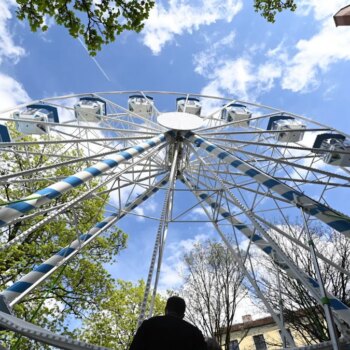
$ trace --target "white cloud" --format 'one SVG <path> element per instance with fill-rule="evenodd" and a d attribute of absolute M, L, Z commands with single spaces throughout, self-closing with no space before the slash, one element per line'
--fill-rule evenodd
<path fill-rule="evenodd" d="M 25 50 L 21 47 L 16 45 L 13 40 L 12 36 L 10 33 L 8 24 L 12 16 L 10 9 L 16 3 L 13 1 L 0 0 L 0 64 L 4 58 L 9 58 L 15 63 L 25 54 Z"/>
<path fill-rule="evenodd" d="M 183 255 L 191 251 L 195 244 L 199 242 L 203 242 L 210 237 L 208 234 L 197 234 L 194 238 L 190 238 L 169 244 L 166 248 L 169 253 L 167 257 L 163 262 L 162 267 L 162 271 L 160 277 L 160 289 L 163 290 L 175 289 L 181 286 L 183 282 L 183 278 L 185 267 L 183 260 Z"/>
<path fill-rule="evenodd" d="M 170 41 L 174 40 L 175 35 L 181 35 L 185 33 L 191 33 L 199 29 L 200 26 L 212 24 L 220 20 L 225 20 L 230 23 L 233 18 L 242 8 L 242 0 L 227 0 L 223 1 L 217 0 L 200 0 L 195 5 L 191 2 L 187 0 L 170 0 L 167 8 L 159 1 L 151 11 L 150 16 L 145 25 L 143 32 L 143 43 L 151 49 L 154 54 L 159 54 L 166 43 Z"/>
<path fill-rule="evenodd" d="M 0 73 L 0 92 L 1 110 L 6 110 L 4 109 L 10 108 L 30 100 L 29 96 L 20 83 L 11 77 L 7 75 Z"/>
<path fill-rule="evenodd" d="M 319 82 L 319 73 L 323 73 L 329 69 L 330 65 L 334 64 L 342 60 L 350 60 L 350 37 L 347 28 L 340 27 L 335 28 L 332 18 L 328 18 L 324 23 L 319 33 L 315 35 L 308 40 L 300 40 L 296 45 L 297 52 L 289 61 L 284 71 L 282 81 L 282 88 L 291 90 L 295 92 L 303 92 L 311 90 L 318 86 Z"/>
<path fill-rule="evenodd" d="M 279 84 L 282 89 L 298 92 L 306 92 L 311 91 L 318 87 L 322 76 L 331 66 L 340 61 L 350 60 L 350 38 L 347 27 L 340 27 L 336 28 L 332 17 L 337 10 L 346 5 L 348 1 L 338 0 L 331 2 L 320 2 L 316 0 L 300 0 L 297 13 L 302 16 L 312 16 L 318 31 L 309 38 L 300 39 L 288 47 L 285 39 L 276 48 L 267 48 L 260 46 L 253 50 L 246 50 L 243 55 L 235 57 L 224 55 L 225 42 L 217 42 L 208 50 L 200 53 L 194 57 L 195 72 L 202 75 L 208 79 L 208 83 L 202 90 L 202 94 L 215 95 L 232 95 L 241 99 L 255 100 L 259 96 Z M 266 59 L 260 63 L 255 63 L 262 58 Z"/>
<path fill-rule="evenodd" d="M 308 0 L 299 0 L 297 13 L 304 16 L 308 15 L 312 12 L 316 20 L 321 20 L 325 18 L 335 14 L 338 10 L 345 6 L 349 4 L 349 0 L 334 0 L 330 1 Z"/>
<path fill-rule="evenodd" d="M 21 57 L 25 54 L 25 50 L 21 47 L 15 44 L 10 30 L 9 23 L 12 17 L 11 8 L 16 5 L 15 1 L 0 0 L 0 65 L 4 59 L 9 59 L 12 63 L 16 64 Z M 3 110 L 13 107 L 18 104 L 23 103 L 29 100 L 29 97 L 27 93 L 24 89 L 21 83 L 0 71 L 0 100 L 1 104 L 0 109 Z"/>

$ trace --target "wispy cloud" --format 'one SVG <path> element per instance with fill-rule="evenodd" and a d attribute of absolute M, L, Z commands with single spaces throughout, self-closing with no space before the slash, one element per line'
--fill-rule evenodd
<path fill-rule="evenodd" d="M 3 0 L 0 0 L 0 64 L 4 58 L 12 59 L 10 60 L 14 63 L 17 63 L 20 58 L 25 54 L 25 49 L 15 44 L 12 36 L 9 29 L 9 22 L 12 17 L 11 9 L 15 3 L 15 2 Z"/>
<path fill-rule="evenodd" d="M 242 54 L 234 56 L 228 54 L 224 49 L 227 45 L 226 41 L 213 42 L 209 49 L 194 56 L 194 71 L 208 79 L 208 83 L 202 90 L 202 94 L 215 95 L 231 95 L 244 99 L 255 100 L 264 93 L 278 86 L 283 89 L 302 93 L 312 91 L 319 86 L 323 74 L 334 64 L 340 61 L 350 60 L 350 38 L 347 28 L 335 27 L 332 16 L 337 10 L 346 5 L 347 1 L 339 0 L 332 2 L 320 2 L 316 0 L 301 0 L 297 14 L 301 16 L 309 16 L 311 21 L 315 21 L 316 33 L 307 38 L 299 39 L 295 42 L 287 44 L 284 39 L 277 47 L 267 48 L 263 45 L 253 50 L 247 50 Z"/>
<path fill-rule="evenodd" d="M 19 60 L 19 59 L 25 55 L 25 49 L 15 44 L 12 34 L 11 35 L 9 24 L 12 17 L 11 8 L 15 5 L 15 1 L 10 1 L 0 0 L 0 64 L 5 60 L 10 60 L 15 65 Z M 3 72 L 0 72 L 0 91 L 1 111 L 29 100 L 29 97 L 22 84 Z"/>
<path fill-rule="evenodd" d="M 227 0 L 223 1 L 217 0 L 201 0 L 196 2 L 185 0 L 170 0 L 166 7 L 159 1 L 152 10 L 143 31 L 143 43 L 152 50 L 155 55 L 159 54 L 166 43 L 173 41 L 176 35 L 181 35 L 185 33 L 192 33 L 197 30 L 202 26 L 212 24 L 220 20 L 231 22 L 233 18 L 241 9 L 243 5 L 241 0 Z"/>
<path fill-rule="evenodd" d="M 16 106 L 16 105 L 30 100 L 29 96 L 21 84 L 10 76 L 0 73 L 0 92 L 1 110 L 5 110 L 5 109 Z"/>

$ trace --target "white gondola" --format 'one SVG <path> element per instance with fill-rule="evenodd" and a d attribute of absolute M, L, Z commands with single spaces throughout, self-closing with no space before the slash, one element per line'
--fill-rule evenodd
<path fill-rule="evenodd" d="M 11 141 L 10 133 L 9 132 L 7 126 L 3 125 L 0 124 L 0 142 L 3 143 L 10 143 Z"/>
<path fill-rule="evenodd" d="M 201 104 L 199 99 L 190 97 L 186 98 L 187 97 L 181 97 L 176 99 L 176 102 L 177 112 L 184 112 L 200 116 L 201 110 Z"/>
<path fill-rule="evenodd" d="M 20 112 L 14 112 L 13 117 L 16 121 L 16 127 L 18 131 L 24 134 L 48 134 L 50 131 L 50 126 L 45 123 L 59 123 L 58 113 L 56 108 L 52 106 L 41 104 L 28 105 L 24 111 Z"/>
<path fill-rule="evenodd" d="M 275 133 L 274 134 L 275 140 L 281 142 L 298 142 L 302 140 L 304 135 L 304 129 L 306 129 L 306 125 L 292 117 L 286 116 L 275 116 L 270 118 L 267 130 L 280 131 Z"/>
<path fill-rule="evenodd" d="M 99 122 L 101 119 L 101 115 L 106 115 L 106 102 L 99 98 L 91 97 L 82 97 L 79 101 L 74 107 L 76 119 L 81 121 L 90 122 Z"/>
<path fill-rule="evenodd" d="M 221 119 L 226 121 L 227 122 L 236 122 L 232 125 L 235 127 L 248 127 L 252 113 L 250 112 L 249 111 L 245 105 L 236 103 L 234 103 L 229 105 L 222 109 L 221 114 Z"/>
<path fill-rule="evenodd" d="M 130 95 L 128 99 L 128 105 L 129 111 L 130 111 L 145 118 L 150 117 L 153 115 L 154 107 L 154 103 L 153 98 L 149 96 L 137 95 Z"/>
<path fill-rule="evenodd" d="M 321 134 L 317 136 L 313 147 L 320 149 L 314 153 L 322 153 L 324 162 L 328 164 L 336 166 L 349 167 L 350 165 L 350 141 L 346 139 L 344 135 L 338 134 Z"/>

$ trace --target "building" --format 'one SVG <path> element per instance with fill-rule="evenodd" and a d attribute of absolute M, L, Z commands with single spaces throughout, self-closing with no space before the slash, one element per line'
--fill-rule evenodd
<path fill-rule="evenodd" d="M 252 319 L 251 315 L 243 316 L 243 322 L 232 326 L 230 332 L 230 350 L 275 350 L 283 348 L 282 340 L 280 331 L 277 325 L 271 316 L 255 320 Z M 306 345 L 293 331 L 291 332 L 287 326 L 287 330 L 291 335 L 295 343 L 295 346 L 300 347 Z"/>

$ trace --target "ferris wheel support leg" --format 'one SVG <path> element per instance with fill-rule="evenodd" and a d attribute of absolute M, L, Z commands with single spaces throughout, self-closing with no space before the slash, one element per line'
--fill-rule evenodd
<path fill-rule="evenodd" d="M 242 159 L 218 146 L 191 132 L 187 132 L 184 136 L 196 146 L 206 151 L 212 156 L 237 169 L 245 175 L 250 177 L 270 190 L 277 193 L 294 205 L 296 197 L 298 200 L 301 209 L 308 214 L 316 217 L 332 228 L 350 238 L 350 217 L 347 216 L 325 205 L 320 203 L 280 181 L 248 163 Z"/>
<path fill-rule="evenodd" d="M 320 269 L 317 258 L 314 243 L 310 232 L 305 214 L 303 210 L 301 210 L 304 223 L 304 227 L 308 237 L 310 249 L 311 256 L 316 274 L 318 282 L 320 286 L 321 295 L 322 299 L 321 299 L 323 306 L 326 318 L 329 333 L 332 345 L 334 350 L 339 350 L 339 345 L 338 338 L 336 334 L 336 328 L 334 323 L 334 319 L 331 311 L 330 304 L 324 285 L 323 279 L 321 274 Z"/>
<path fill-rule="evenodd" d="M 257 294 L 262 301 L 276 323 L 279 327 L 282 333 L 284 339 L 286 339 L 291 346 L 295 346 L 294 340 L 285 328 L 283 320 L 278 317 L 273 309 L 265 297 L 258 285 L 256 281 L 251 275 L 245 266 L 240 253 L 235 251 L 230 242 L 229 242 L 217 223 L 216 219 L 211 217 L 210 213 L 207 208 L 203 204 L 203 198 L 199 195 L 196 192 L 195 186 L 182 174 L 181 179 L 185 184 L 195 195 L 199 203 L 206 214 L 228 249 L 236 262 L 238 263 L 242 273 L 245 275 L 255 290 Z"/>
<path fill-rule="evenodd" d="M 69 261 L 85 247 L 89 243 L 102 233 L 114 225 L 119 220 L 125 216 L 129 212 L 134 209 L 155 193 L 164 185 L 168 182 L 167 177 L 165 177 L 145 192 L 131 203 L 127 203 L 125 208 L 105 218 L 89 230 L 87 234 L 80 235 L 78 239 L 74 241 L 68 246 L 62 249 L 40 265 L 34 268 L 34 270 L 30 272 L 1 293 L 10 307 L 12 307 L 24 298 L 29 293 L 44 281 L 63 264 Z"/>
<path fill-rule="evenodd" d="M 110 170 L 123 163 L 162 143 L 166 143 L 166 138 L 169 133 L 159 135 L 128 149 L 94 164 L 94 165 L 85 169 L 54 184 L 40 190 L 34 193 L 20 201 L 14 203 L 0 208 L 0 227 L 4 226 L 12 220 L 17 218 L 24 214 L 45 204 L 78 186 L 90 180 L 95 177 L 105 173 Z"/>
<path fill-rule="evenodd" d="M 226 193 L 230 195 L 232 203 L 242 210 L 242 212 L 246 214 L 256 230 L 262 234 L 261 236 L 254 232 L 245 224 L 235 218 L 229 211 L 222 207 L 209 195 L 204 191 L 195 186 L 193 186 L 195 194 L 196 192 L 202 200 L 206 201 L 209 206 L 218 210 L 221 216 L 223 217 L 239 230 L 259 248 L 266 254 L 270 256 L 276 265 L 284 270 L 290 277 L 299 281 L 304 285 L 318 302 L 322 305 L 322 300 L 319 283 L 298 268 L 285 254 L 274 241 L 266 231 L 255 219 L 250 213 L 250 211 L 243 206 L 227 188 L 217 176 L 217 179 L 221 184 Z M 329 293 L 327 293 L 331 309 L 337 317 L 337 324 L 342 333 L 345 337 L 350 338 L 349 328 L 350 324 L 350 309 L 338 299 Z M 343 326 L 345 322 L 347 326 Z"/>
<path fill-rule="evenodd" d="M 177 162 L 179 150 L 179 145 L 176 143 L 175 150 L 172 165 L 170 170 L 169 179 L 169 184 L 167 192 L 165 198 L 161 216 L 161 220 L 159 224 L 157 233 L 149 271 L 143 300 L 137 326 L 137 329 L 141 324 L 145 317 L 148 298 L 149 294 L 157 256 L 158 252 L 158 257 L 156 274 L 152 296 L 150 308 L 149 313 L 149 317 L 153 316 L 152 315 L 156 296 L 162 261 L 164 248 L 168 230 L 168 224 L 171 217 L 172 208 L 173 204 L 173 196 L 175 184 L 177 168 Z"/>

